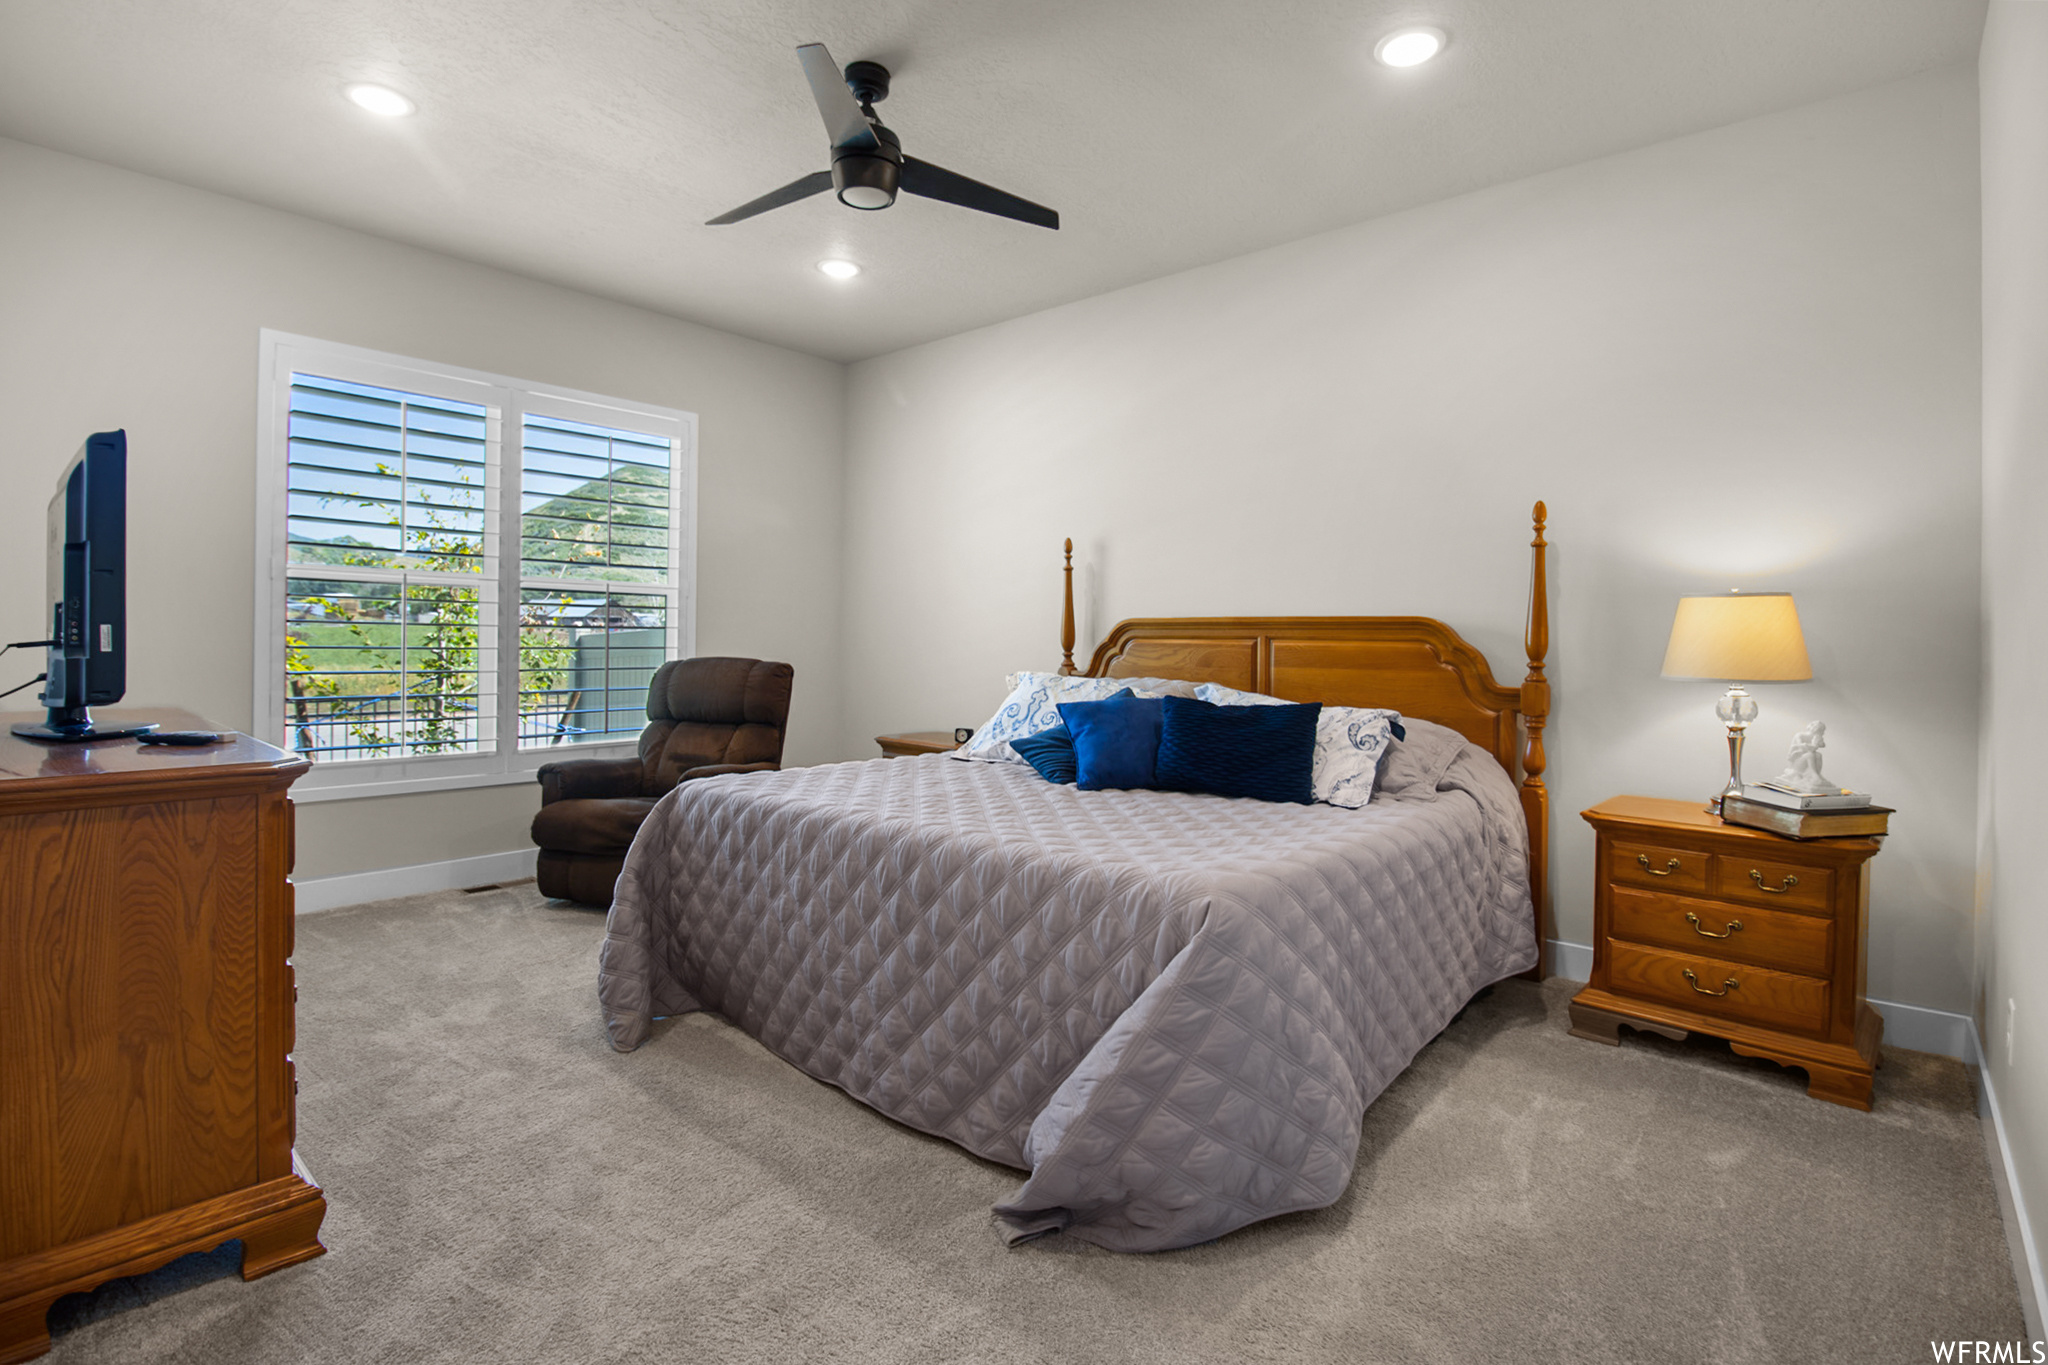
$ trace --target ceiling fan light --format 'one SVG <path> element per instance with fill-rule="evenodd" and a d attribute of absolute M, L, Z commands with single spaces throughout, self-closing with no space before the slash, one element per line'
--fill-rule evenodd
<path fill-rule="evenodd" d="M 840 201 L 852 208 L 869 211 L 884 209 L 893 204 L 897 191 L 900 167 L 887 157 L 863 155 L 845 155 L 835 161 L 832 170 L 835 188 Z"/>
<path fill-rule="evenodd" d="M 1432 59 L 1442 50 L 1446 42 L 1446 35 L 1441 29 L 1423 26 L 1399 30 L 1381 39 L 1374 49 L 1374 57 L 1383 64 L 1392 67 L 1401 68 L 1419 65 Z"/>
<path fill-rule="evenodd" d="M 894 196 L 882 188 L 868 185 L 853 185 L 841 190 L 838 196 L 841 202 L 853 208 L 872 211 L 888 207 L 893 203 Z"/>

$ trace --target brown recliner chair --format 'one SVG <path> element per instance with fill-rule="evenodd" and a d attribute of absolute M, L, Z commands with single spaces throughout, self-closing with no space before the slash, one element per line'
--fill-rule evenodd
<path fill-rule="evenodd" d="M 531 827 L 538 848 L 537 884 L 544 896 L 608 906 L 628 848 L 656 801 L 683 781 L 724 773 L 779 769 L 793 677 L 791 664 L 750 659 L 714 657 L 669 661 L 651 678 L 647 708 L 649 723 L 639 739 L 637 759 L 591 759 L 549 763 L 538 769 L 543 804 Z"/>

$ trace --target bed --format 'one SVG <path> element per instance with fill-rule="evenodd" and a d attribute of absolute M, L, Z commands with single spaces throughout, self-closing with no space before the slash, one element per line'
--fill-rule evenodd
<path fill-rule="evenodd" d="M 712 1009 L 798 1067 L 898 1121 L 1030 1174 L 994 1216 L 1013 1242 L 1060 1232 L 1119 1251 L 1163 1250 L 1209 1240 L 1256 1220 L 1333 1203 L 1350 1179 L 1364 1109 L 1479 990 L 1514 973 L 1540 973 L 1549 825 L 1542 735 L 1548 711 L 1544 506 L 1536 504 L 1526 679 L 1517 689 L 1496 684 L 1484 658 L 1445 624 L 1428 618 L 1178 618 L 1123 621 L 1099 646 L 1084 676 L 1187 678 L 1296 700 L 1400 710 L 1408 732 L 1382 766 L 1379 795 L 1359 811 L 1151 791 L 1075 791 L 1013 764 L 962 762 L 936 755 L 703 779 L 665 797 L 640 830 L 619 880 L 600 957 L 599 998 L 614 1048 L 639 1048 L 657 1017 Z M 1070 566 L 1061 672 L 1075 670 Z"/>

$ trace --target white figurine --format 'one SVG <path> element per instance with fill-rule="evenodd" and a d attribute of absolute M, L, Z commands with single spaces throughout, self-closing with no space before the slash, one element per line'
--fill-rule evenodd
<path fill-rule="evenodd" d="M 1825 746 L 1825 724 L 1816 720 L 1798 732 L 1792 744 L 1786 769 L 1770 784 L 1781 789 L 1805 795 L 1832 795 L 1841 789 L 1822 777 L 1822 750 Z"/>

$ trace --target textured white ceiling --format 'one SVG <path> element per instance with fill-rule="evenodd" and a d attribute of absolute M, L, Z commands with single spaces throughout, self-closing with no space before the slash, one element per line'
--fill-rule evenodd
<path fill-rule="evenodd" d="M 1475 188 L 1973 58 L 1982 27 L 1982 0 L 764 0 L 0 0 L 0 134 L 347 225 L 841 360 L 870 356 Z M 824 135 L 792 49 L 822 40 L 838 60 L 879 59 L 896 74 L 883 117 L 910 153 L 1060 210 L 1057 233 L 906 196 L 888 211 L 863 215 L 822 196 L 741 224 L 708 228 L 703 220 L 827 163 Z M 1413 20 L 1448 29 L 1449 49 L 1425 67 L 1393 72 L 1370 60 L 1375 40 Z M 390 83 L 419 102 L 416 117 L 390 122 L 354 109 L 339 92 L 356 79 Z M 812 268 L 825 255 L 848 255 L 868 272 L 842 285 Z"/>

